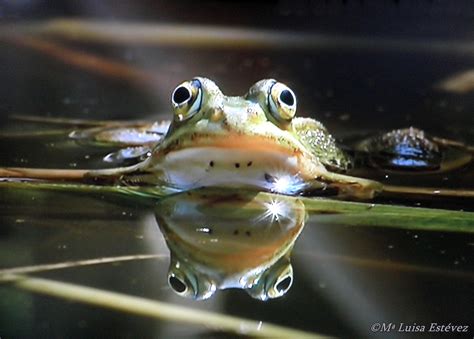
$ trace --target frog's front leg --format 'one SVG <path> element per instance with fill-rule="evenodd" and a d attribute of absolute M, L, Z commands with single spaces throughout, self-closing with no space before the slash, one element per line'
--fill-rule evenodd
<path fill-rule="evenodd" d="M 37 168 L 29 168 L 7 167 L 0 168 L 0 178 L 7 181 L 10 180 L 39 180 L 51 182 L 77 182 L 97 184 L 119 184 L 133 174 L 139 173 L 141 168 L 141 163 L 130 166 L 105 169 L 90 170 L 84 169 L 59 169 Z"/>
<path fill-rule="evenodd" d="M 383 184 L 379 182 L 372 180 L 356 177 L 335 173 L 328 172 L 323 175 L 317 177 L 313 180 L 309 182 L 309 186 L 305 190 L 310 191 L 327 192 L 342 198 L 350 198 L 358 200 L 370 200 L 372 199 L 383 191 Z"/>

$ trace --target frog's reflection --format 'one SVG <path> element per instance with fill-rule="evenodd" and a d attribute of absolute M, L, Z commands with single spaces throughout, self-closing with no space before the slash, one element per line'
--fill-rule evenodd
<path fill-rule="evenodd" d="M 217 191 L 201 190 L 169 197 L 160 202 L 156 209 L 156 217 L 171 253 L 171 259 L 168 276 L 169 285 L 177 294 L 194 299 L 207 299 L 219 289 L 237 288 L 246 290 L 252 297 L 262 300 L 281 297 L 290 289 L 293 279 L 293 273 L 290 261 L 290 253 L 296 239 L 304 226 L 305 216 L 304 204 L 296 198 L 259 193 L 237 193 L 227 194 Z"/>

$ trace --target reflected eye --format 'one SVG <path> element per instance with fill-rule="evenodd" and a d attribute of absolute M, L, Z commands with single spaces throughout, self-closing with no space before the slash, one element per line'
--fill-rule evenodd
<path fill-rule="evenodd" d="M 195 267 L 184 264 L 174 260 L 170 267 L 170 271 L 168 273 L 168 283 L 172 290 L 182 297 L 191 298 L 197 300 L 201 300 L 206 299 L 213 295 L 216 290 L 216 284 L 208 277 L 200 272 L 196 271 Z"/>
<path fill-rule="evenodd" d="M 174 275 L 170 275 L 168 279 L 169 283 L 169 284 L 176 293 L 181 294 L 185 293 L 187 290 L 188 289 L 184 281 L 183 281 L 176 276 Z"/>
<path fill-rule="evenodd" d="M 268 99 L 268 104 L 270 112 L 275 119 L 279 121 L 284 121 L 288 122 L 295 116 L 296 110 L 296 98 L 293 92 L 290 88 L 283 84 L 276 81 L 271 87 L 269 92 Z"/>
<path fill-rule="evenodd" d="M 279 295 L 282 295 L 286 293 L 291 286 L 293 280 L 291 275 L 287 275 L 282 279 L 280 279 L 277 283 L 275 287 Z"/>
<path fill-rule="evenodd" d="M 202 102 L 202 87 L 200 81 L 196 79 L 192 79 L 194 80 L 184 82 L 176 87 L 172 94 L 171 98 L 171 102 L 174 110 L 175 116 L 176 121 L 183 121 L 191 117 L 200 110 Z"/>

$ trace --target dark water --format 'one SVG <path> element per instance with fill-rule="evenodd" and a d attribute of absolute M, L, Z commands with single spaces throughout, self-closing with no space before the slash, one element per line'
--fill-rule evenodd
<path fill-rule="evenodd" d="M 372 333 L 374 323 L 429 327 L 432 323 L 469 326 L 469 332 L 453 336 L 473 337 L 474 239 L 472 233 L 463 233 L 333 225 L 315 213 L 310 215 L 292 253 L 293 285 L 283 298 L 261 302 L 236 289 L 219 291 L 208 301 L 192 301 L 176 295 L 167 284 L 169 252 L 155 216 L 152 203 L 106 193 L 91 194 L 9 189 L 0 189 L 0 269 L 80 260 L 141 254 L 164 254 L 162 259 L 137 260 L 48 271 L 33 274 L 42 277 L 222 313 L 328 335 L 347 337 L 419 337 L 417 332 Z M 67 47 L 133 66 L 151 75 L 154 81 L 144 84 L 138 80 L 108 77 L 56 59 L 38 51 L 4 40 L 0 42 L 1 86 L 0 123 L 4 132 L 43 131 L 65 127 L 18 122 L 7 117 L 13 114 L 90 119 L 156 119 L 169 113 L 169 94 L 177 84 L 196 75 L 203 75 L 215 80 L 226 95 L 240 95 L 259 79 L 273 77 L 288 83 L 298 96 L 299 113 L 321 120 L 337 136 L 342 137 L 413 125 L 425 129 L 432 134 L 474 144 L 474 92 L 456 94 L 440 91 L 435 85 L 450 75 L 474 68 L 472 53 L 459 53 L 448 48 L 437 51 L 373 48 L 320 48 L 315 50 L 261 49 L 151 47 L 139 45 L 105 45 L 49 39 Z M 220 9 L 220 14 L 240 10 L 244 19 L 226 21 L 234 25 L 276 29 L 281 18 L 284 28 L 313 32 L 422 41 L 433 39 L 447 42 L 454 38 L 467 41 L 473 37 L 470 6 L 464 11 L 434 2 L 427 15 L 422 4 L 407 8 L 404 0 L 377 5 L 373 2 L 350 2 L 319 7 L 319 2 L 309 2 L 316 16 L 306 13 L 304 4 L 297 4 L 288 14 L 286 2 L 252 5 L 235 2 Z M 201 327 L 156 320 L 28 292 L 7 284 L 0 284 L 0 338 L 55 337 L 59 338 L 112 337 L 231 337 Z M 101 159 L 110 149 L 75 144 L 65 138 L 67 132 L 53 136 L 1 138 L 0 166 L 60 167 L 75 168 L 104 167 Z M 470 169 L 463 169 L 452 174 L 409 180 L 448 188 L 474 186 Z M 117 18 L 165 22 L 179 20 L 182 7 L 170 6 L 169 17 L 149 14 L 141 9 L 127 17 L 123 8 L 118 6 Z M 49 18 L 50 10 L 38 4 L 33 10 L 9 8 L 4 21 L 21 23 L 24 18 Z M 424 202 L 400 200 L 382 202 L 470 210 L 474 207 L 470 200 Z M 196 20 L 196 15 L 216 5 L 207 3 L 204 7 L 182 17 L 184 22 L 227 23 L 218 15 Z M 65 7 L 51 12 L 72 16 L 80 10 L 67 2 Z M 382 180 L 399 184 L 399 178 L 380 174 Z M 425 333 L 424 337 L 439 337 L 442 333 Z M 259 15 L 256 9 L 273 13 L 267 16 Z M 82 9 L 84 17 L 95 11 Z M 364 24 L 366 16 L 377 19 Z"/>
<path fill-rule="evenodd" d="M 471 326 L 472 290 L 474 282 L 472 255 L 474 237 L 469 233 L 414 231 L 368 227 L 340 226 L 324 223 L 324 216 L 311 213 L 291 255 L 294 273 L 293 285 L 284 297 L 264 302 L 253 299 L 242 290 L 217 291 L 208 301 L 194 301 L 177 296 L 167 284 L 169 252 L 158 224 L 152 207 L 142 201 L 109 194 L 89 194 L 3 189 L 1 205 L 1 255 L 3 268 L 142 254 L 162 254 L 163 258 L 84 266 L 34 273 L 33 276 L 68 282 L 181 305 L 268 322 L 319 333 L 348 336 L 368 336 L 372 325 L 377 322 L 427 325 L 436 322 Z M 0 290 L 2 315 L 0 325 L 5 337 L 48 337 L 52 335 L 72 337 L 143 337 L 210 336 L 206 329 L 154 320 L 26 292 L 4 284 Z M 201 225 L 200 220 L 188 220 L 194 229 Z M 252 227 L 252 220 L 243 226 Z"/>

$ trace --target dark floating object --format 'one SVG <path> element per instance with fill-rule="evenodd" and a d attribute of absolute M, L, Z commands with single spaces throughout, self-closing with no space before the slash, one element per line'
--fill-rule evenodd
<path fill-rule="evenodd" d="M 404 129 L 398 129 L 366 139 L 355 145 L 355 149 L 364 159 L 367 165 L 378 168 L 397 171 L 405 171 L 426 173 L 427 172 L 443 172 L 452 170 L 464 166 L 472 161 L 472 154 L 464 145 L 438 138 L 434 138 L 428 135 L 422 130 L 411 127 Z"/>

